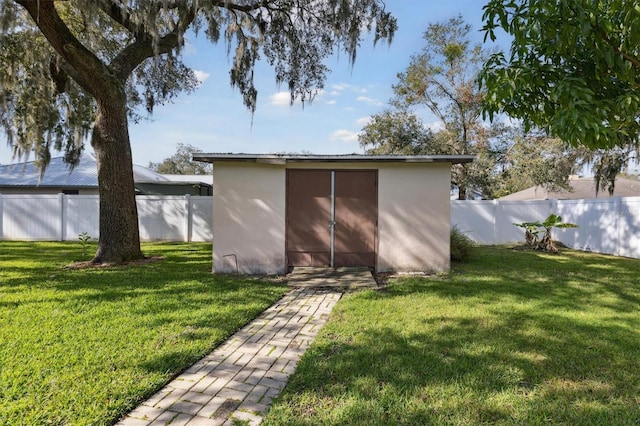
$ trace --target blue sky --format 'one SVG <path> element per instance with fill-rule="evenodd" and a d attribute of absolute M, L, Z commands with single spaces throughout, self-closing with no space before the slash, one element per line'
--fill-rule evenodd
<path fill-rule="evenodd" d="M 260 64 L 256 71 L 256 85 L 259 93 L 257 110 L 253 116 L 243 105 L 240 93 L 229 85 L 229 61 L 224 44 L 212 45 L 203 37 L 190 37 L 182 59 L 201 75 L 202 84 L 193 94 L 181 94 L 172 104 L 156 107 L 152 118 L 138 124 L 130 123 L 130 134 L 134 163 L 145 166 L 150 162 L 159 162 L 175 153 L 177 143 L 191 144 L 207 152 L 234 152 L 259 153 L 308 151 L 319 154 L 361 153 L 356 136 L 371 115 L 382 112 L 392 95 L 391 87 L 397 80 L 396 74 L 406 69 L 412 54 L 419 52 L 424 45 L 422 35 L 429 23 L 442 22 L 460 13 L 472 27 L 478 42 L 482 42 L 482 0 L 455 0 L 434 2 L 423 0 L 386 0 L 386 6 L 398 20 L 399 28 L 392 44 L 380 43 L 374 48 L 370 39 L 364 40 L 358 52 L 356 62 L 352 67 L 346 55 L 329 58 L 326 63 L 332 70 L 322 91 L 311 104 L 290 106 L 286 87 L 276 87 L 273 71 L 265 64 Z M 10 151 L 4 146 L 0 146 L 0 164 L 11 163 Z M 422 118 L 427 124 L 434 119 L 426 115 Z"/>

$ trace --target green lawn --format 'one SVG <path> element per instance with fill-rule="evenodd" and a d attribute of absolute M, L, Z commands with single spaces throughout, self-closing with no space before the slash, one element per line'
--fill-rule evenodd
<path fill-rule="evenodd" d="M 315 343 L 302 359 L 294 376 L 268 414 L 265 425 L 427 425 L 431 424 L 462 425 L 489 424 L 537 425 L 555 424 L 578 425 L 639 425 L 640 418 L 640 261 L 567 250 L 559 255 L 517 251 L 507 248 L 478 248 L 472 260 L 455 266 L 448 277 L 396 279 L 385 291 L 368 291 L 347 295 L 339 302 Z"/>
<path fill-rule="evenodd" d="M 211 275 L 211 244 L 144 244 L 143 251 L 148 255 L 165 256 L 163 261 L 140 266 L 77 270 L 62 269 L 66 265 L 83 257 L 80 243 L 38 243 L 0 242 L 0 425 L 16 425 L 111 424 L 179 372 L 204 355 L 286 292 L 287 287 L 253 279 Z"/>

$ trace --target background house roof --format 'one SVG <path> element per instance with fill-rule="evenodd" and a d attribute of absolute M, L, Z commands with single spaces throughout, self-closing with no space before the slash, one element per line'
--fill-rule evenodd
<path fill-rule="evenodd" d="M 97 187 L 97 170 L 95 158 L 88 154 L 84 154 L 81 159 L 80 163 L 71 171 L 68 164 L 64 163 L 63 157 L 52 158 L 43 176 L 34 162 L 27 162 L 8 165 L 0 166 L 0 186 L 6 187 L 10 186 L 23 187 L 80 187 L 84 188 Z"/>
<path fill-rule="evenodd" d="M 573 191 L 562 190 L 556 191 L 550 191 L 540 186 L 533 187 L 499 198 L 502 200 L 525 200 L 548 199 L 578 199 L 605 198 L 609 197 L 609 192 L 600 190 L 596 193 L 595 179 L 592 177 L 585 177 L 581 178 L 570 178 L 569 183 Z M 640 180 L 629 179 L 625 178 L 616 178 L 615 183 L 615 190 L 613 196 L 628 197 L 640 196 Z"/>
<path fill-rule="evenodd" d="M 167 177 L 170 181 L 174 182 L 197 183 L 205 183 L 209 185 L 213 185 L 213 174 L 201 175 L 190 175 L 168 174 L 163 174 L 163 176 Z"/>
<path fill-rule="evenodd" d="M 84 154 L 77 166 L 72 169 L 63 161 L 63 157 L 52 158 L 43 176 L 34 162 L 26 162 L 0 166 L 0 187 L 32 187 L 97 188 L 98 184 L 96 158 L 90 154 Z M 212 176 L 196 176 L 192 175 L 176 177 L 175 175 L 165 175 L 157 173 L 147 168 L 133 164 L 134 182 L 139 183 L 170 184 L 212 184 Z"/>
<path fill-rule="evenodd" d="M 470 155 L 421 155 L 417 156 L 393 155 L 367 155 L 357 154 L 335 155 L 262 154 L 232 153 L 198 153 L 193 155 L 193 160 L 213 163 L 220 161 L 238 161 L 255 162 L 273 164 L 283 164 L 295 162 L 385 162 L 408 163 L 431 163 L 440 162 L 456 164 L 463 163 L 468 163 L 473 161 L 474 157 Z"/>

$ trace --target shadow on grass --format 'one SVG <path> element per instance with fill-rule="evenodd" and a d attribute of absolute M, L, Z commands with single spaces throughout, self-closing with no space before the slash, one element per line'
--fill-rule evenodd
<path fill-rule="evenodd" d="M 315 395 L 325 401 L 333 401 L 327 408 L 333 412 L 314 415 L 315 408 L 307 407 L 309 420 L 299 424 L 450 424 L 507 423 L 530 424 L 550 423 L 577 424 L 633 424 L 640 419 L 640 409 L 637 404 L 638 386 L 637 362 L 635 355 L 639 349 L 636 335 L 621 335 L 617 327 L 579 327 L 570 335 L 535 338 L 517 332 L 505 334 L 501 327 L 483 328 L 477 323 L 451 321 L 446 330 L 435 335 L 413 334 L 399 337 L 397 330 L 389 329 L 367 334 L 366 339 L 358 344 L 334 342 L 319 346 L 304 360 L 313 361 L 313 366 L 303 361 L 299 367 L 300 373 L 289 385 L 283 398 L 284 405 L 292 395 Z M 567 329 L 564 321 L 549 317 L 542 323 L 550 330 Z M 595 343 L 590 341 L 595 336 L 617 336 Z"/>
<path fill-rule="evenodd" d="M 245 284 L 254 284 L 258 280 L 216 275 L 211 275 L 211 253 L 209 244 L 196 244 L 190 245 L 179 243 L 173 244 L 165 243 L 146 246 L 147 255 L 164 256 L 163 260 L 147 264 L 73 270 L 65 269 L 64 266 L 70 264 L 68 253 L 81 251 L 78 243 L 59 243 L 3 242 L 0 246 L 1 253 L 0 264 L 7 273 L 4 277 L 1 271 L 2 284 L 0 291 L 8 294 L 20 292 L 26 287 L 31 289 L 56 290 L 60 295 L 53 300 L 66 300 L 71 297 L 79 301 L 113 301 L 147 293 L 163 292 L 175 295 L 191 293 L 195 287 L 203 287 L 207 291 L 217 291 L 221 293 L 237 291 Z M 184 282 L 193 282 L 190 287 Z"/>
<path fill-rule="evenodd" d="M 487 302 L 493 302 L 497 298 L 506 298 L 518 297 L 524 300 L 537 300 L 549 307 L 556 307 L 566 309 L 580 309 L 592 303 L 624 312 L 634 312 L 640 304 L 640 260 L 571 251 L 558 255 L 545 254 L 535 251 L 518 251 L 500 247 L 493 251 L 479 250 L 477 255 L 469 262 L 464 264 L 454 264 L 450 276 L 444 279 L 426 280 L 403 280 L 401 285 L 394 288 L 395 295 L 426 291 L 435 292 L 442 297 L 451 299 L 466 298 L 475 298 Z"/>
<path fill-rule="evenodd" d="M 12 258 L 18 259 L 25 265 L 12 270 L 18 269 L 17 277 L 5 277 L 0 288 L 0 308 L 30 307 L 35 310 L 47 303 L 62 304 L 76 311 L 103 304 L 126 304 L 141 327 L 152 328 L 175 322 L 185 327 L 222 324 L 221 330 L 226 330 L 225 317 L 232 310 L 235 317 L 240 318 L 255 313 L 255 306 L 267 303 L 274 297 L 271 292 L 254 292 L 251 297 L 251 304 L 247 304 L 248 289 L 265 284 L 256 278 L 212 274 L 210 244 L 158 244 L 147 247 L 149 254 L 165 256 L 163 260 L 141 265 L 69 270 L 54 265 L 64 264 L 64 250 L 78 248 L 72 243 L 9 243 L 11 251 L 16 250 L 16 254 L 1 259 L 4 264 L 16 266 Z M 211 311 L 213 305 L 234 308 Z M 24 296 L 25 287 L 30 290 L 31 296 Z M 36 255 L 38 261 L 23 261 L 31 259 Z M 40 256 L 41 251 L 47 255 Z"/>
<path fill-rule="evenodd" d="M 367 292 L 344 298 L 314 345 L 303 358 L 296 373 L 269 415 L 266 424 L 406 424 L 638 424 L 640 420 L 640 366 L 637 359 L 640 348 L 640 261 L 574 253 L 556 257 L 494 249 L 479 258 L 456 269 L 446 278 L 400 280 L 384 292 Z"/>
<path fill-rule="evenodd" d="M 0 242 L 0 318 L 4 326 L 0 329 L 0 400 L 0 424 L 109 424 L 155 391 L 174 376 L 204 355 L 280 297 L 287 289 L 283 286 L 253 278 L 211 275 L 211 244 L 144 244 L 145 254 L 165 257 L 163 261 L 143 265 L 76 270 L 62 269 L 70 260 L 69 253 L 79 250 L 79 243 L 14 243 Z"/>

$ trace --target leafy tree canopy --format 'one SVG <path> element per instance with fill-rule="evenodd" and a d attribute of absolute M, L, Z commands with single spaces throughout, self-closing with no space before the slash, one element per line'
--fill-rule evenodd
<path fill-rule="evenodd" d="M 475 159 L 467 170 L 467 181 L 469 185 L 482 193 L 485 198 L 496 198 L 534 186 L 556 189 L 560 188 L 569 189 L 569 176 L 576 173 L 587 161 L 598 163 L 604 153 L 597 154 L 584 148 L 573 148 L 556 138 L 550 138 L 542 132 L 526 132 L 520 127 L 495 127 L 481 134 L 471 148 Z M 373 116 L 370 122 L 364 126 L 359 136 L 360 144 L 368 154 L 411 155 L 453 154 L 449 134 L 446 130 L 433 131 L 425 126 L 416 115 L 403 110 L 387 110 Z M 452 176 L 452 184 L 457 185 L 455 172 Z"/>
<path fill-rule="evenodd" d="M 368 154 L 375 155 L 418 155 L 434 153 L 435 149 L 432 145 L 433 139 L 432 132 L 424 126 L 422 122 L 416 115 L 404 110 L 387 110 L 372 116 L 370 122 L 362 130 L 358 137 L 360 145 Z"/>
<path fill-rule="evenodd" d="M 64 150 L 66 161 L 73 163 L 79 160 L 84 139 L 90 134 L 97 161 L 100 196 L 100 241 L 94 262 L 120 262 L 141 257 L 127 117 L 136 119 L 139 107 L 144 106 L 148 112 L 185 90 L 192 90 L 196 84 L 193 72 L 182 63 L 180 55 L 187 29 L 203 34 L 214 43 L 223 40 L 231 57 L 230 81 L 243 95 L 244 104 L 252 111 L 256 108 L 257 90 L 254 84 L 254 66 L 261 57 L 274 67 L 277 83 L 286 85 L 293 97 L 306 101 L 322 86 L 328 71 L 322 60 L 337 50 L 345 51 L 353 62 L 363 31 L 373 31 L 375 42 L 393 37 L 397 22 L 385 9 L 382 0 L 70 0 L 3 0 L 0 4 L 0 125 L 18 154 L 33 150 L 42 167 L 48 163 L 51 148 Z"/>
<path fill-rule="evenodd" d="M 638 144 L 629 144 L 625 146 L 616 147 L 607 150 L 601 149 L 584 151 L 582 157 L 585 164 L 590 164 L 596 183 L 596 196 L 599 191 L 607 191 L 609 195 L 613 195 L 615 188 L 616 178 L 628 170 L 630 165 L 638 159 Z"/>
<path fill-rule="evenodd" d="M 176 153 L 159 163 L 150 162 L 149 168 L 159 173 L 168 174 L 200 175 L 209 174 L 212 172 L 212 164 L 193 161 L 192 158 L 193 154 L 202 152 L 202 150 L 189 144 L 178 143 Z"/>
<path fill-rule="evenodd" d="M 489 53 L 478 44 L 472 45 L 469 37 L 471 26 L 465 23 L 460 15 L 445 22 L 429 24 L 423 36 L 425 44 L 421 52 L 413 56 L 405 72 L 398 74 L 398 83 L 393 86 L 395 97 L 393 104 L 399 107 L 423 106 L 428 108 L 457 141 L 459 154 L 466 154 L 467 134 L 480 118 L 483 94 L 477 87 L 477 75 Z"/>
<path fill-rule="evenodd" d="M 460 198 L 469 198 L 472 189 L 478 190 L 487 198 L 499 197 L 533 186 L 541 186 L 549 189 L 570 188 L 568 180 L 570 175 L 577 174 L 584 165 L 591 164 L 598 183 L 597 190 L 614 190 L 615 176 L 638 156 L 634 143 L 612 149 L 591 150 L 583 146 L 573 147 L 561 138 L 551 136 L 538 127 L 538 123 L 524 120 L 524 126 L 508 126 L 497 120 L 490 125 L 482 120 L 482 109 L 488 98 L 495 97 L 495 91 L 486 86 L 477 87 L 478 77 L 489 78 L 486 63 L 491 54 L 479 45 L 472 45 L 469 39 L 470 26 L 459 16 L 442 23 L 430 24 L 424 34 L 426 44 L 420 52 L 413 56 L 407 69 L 398 75 L 398 82 L 394 87 L 395 97 L 391 101 L 392 109 L 374 115 L 359 136 L 360 144 L 370 154 L 472 154 L 476 157 L 472 164 L 455 166 L 452 171 L 452 183 L 460 188 Z M 438 120 L 437 130 L 429 131 L 411 109 L 425 106 Z M 491 60 L 505 57 L 495 52 Z"/>
<path fill-rule="evenodd" d="M 487 126 L 481 120 L 483 93 L 477 86 L 478 73 L 490 53 L 481 46 L 470 41 L 471 26 L 464 22 L 460 15 L 444 22 L 429 24 L 424 34 L 425 44 L 421 51 L 413 56 L 406 70 L 398 75 L 398 82 L 393 88 L 395 96 L 391 103 L 398 111 L 395 115 L 378 117 L 365 129 L 364 136 L 368 135 L 376 124 L 385 124 L 381 119 L 409 122 L 411 116 L 401 112 L 407 109 L 425 108 L 437 118 L 439 131 L 435 132 L 427 144 L 420 139 L 416 140 L 416 146 L 406 146 L 409 151 L 419 149 L 421 154 L 446 154 L 459 155 L 472 154 L 477 157 L 472 164 L 455 165 L 452 170 L 452 181 L 459 189 L 459 198 L 464 199 L 470 197 L 473 189 L 480 189 L 487 193 L 491 184 L 489 176 L 495 164 L 494 142 L 497 142 L 505 127 L 498 124 Z M 406 129 L 399 125 L 386 126 L 391 129 Z M 414 130 L 415 120 L 408 133 L 420 134 Z M 387 149 L 397 150 L 397 146 L 388 143 Z M 380 141 L 386 143 L 386 138 Z"/>
<path fill-rule="evenodd" d="M 0 2 L 0 124 L 18 155 L 35 149 L 37 159 L 45 166 L 51 148 L 64 151 L 69 162 L 79 160 L 83 140 L 90 134 L 96 113 L 96 101 L 105 85 L 124 85 L 129 118 L 139 119 L 139 106 L 151 113 L 156 105 L 169 101 L 180 92 L 194 89 L 197 83 L 193 72 L 181 62 L 180 54 L 187 29 L 204 34 L 213 44 L 223 40 L 231 57 L 230 83 L 240 90 L 245 104 L 252 112 L 256 109 L 257 91 L 253 81 L 255 62 L 262 58 L 275 67 L 277 83 L 286 85 L 293 96 L 307 101 L 317 89 L 322 88 L 328 70 L 322 60 L 337 49 L 345 51 L 354 61 L 362 30 L 375 31 L 375 41 L 391 39 L 397 23 L 378 0 L 333 0 L 325 2 L 282 0 L 230 1 L 114 0 L 34 1 L 24 0 Z M 115 79 L 99 79 L 94 67 L 111 74 Z"/>
<path fill-rule="evenodd" d="M 490 0 L 484 9 L 485 37 L 494 40 L 501 29 L 513 38 L 509 54 L 496 53 L 488 60 L 480 77 L 481 84 L 487 91 L 484 107 L 490 118 L 501 112 L 522 119 L 527 128 L 536 127 L 545 129 L 572 145 L 606 149 L 638 144 L 640 132 L 640 6 L 637 1 L 615 0 Z"/>
<path fill-rule="evenodd" d="M 570 189 L 569 176 L 575 174 L 583 164 L 583 156 L 587 150 L 570 147 L 559 139 L 549 137 L 541 131 L 533 132 L 524 132 L 521 128 L 514 132 L 512 141 L 504 152 L 498 166 L 494 192 L 495 197 L 500 197 L 535 186 L 543 187 L 551 190 Z"/>

